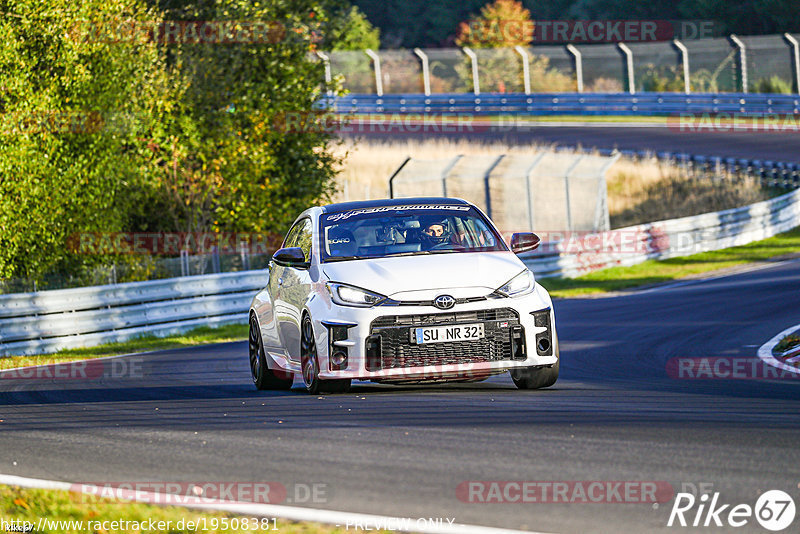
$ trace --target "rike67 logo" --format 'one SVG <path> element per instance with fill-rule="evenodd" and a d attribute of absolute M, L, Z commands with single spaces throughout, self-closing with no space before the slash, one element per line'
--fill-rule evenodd
<path fill-rule="evenodd" d="M 752 520 L 755 519 L 760 526 L 771 531 L 781 531 L 790 526 L 795 518 L 796 510 L 794 501 L 790 495 L 780 490 L 769 490 L 759 496 L 754 505 L 744 504 L 733 505 L 720 502 L 720 494 L 716 491 L 713 495 L 705 494 L 696 497 L 691 493 L 677 493 L 667 524 L 668 527 L 677 526 L 706 527 L 713 526 L 720 527 L 727 526 L 735 528 L 749 526 L 752 530 Z"/>

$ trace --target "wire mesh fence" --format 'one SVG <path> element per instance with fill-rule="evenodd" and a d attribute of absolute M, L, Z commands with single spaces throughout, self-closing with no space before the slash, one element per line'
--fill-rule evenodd
<path fill-rule="evenodd" d="M 466 199 L 479 207 L 505 232 L 543 230 L 552 231 L 604 231 L 609 229 L 609 222 L 605 173 L 618 157 L 560 152 L 540 152 L 531 154 L 458 156 L 440 159 L 407 159 L 390 180 L 390 196 L 394 198 L 418 196 L 448 196 Z"/>
<path fill-rule="evenodd" d="M 370 94 L 449 93 L 524 93 L 580 92 L 613 93 L 630 91 L 631 83 L 636 91 L 717 93 L 724 92 L 798 93 L 800 53 L 797 44 L 800 35 L 778 35 L 625 43 L 558 45 L 539 45 L 510 48 L 453 48 L 371 51 L 337 51 L 320 57 L 329 63 L 331 74 L 341 78 L 344 88 L 354 93 Z"/>

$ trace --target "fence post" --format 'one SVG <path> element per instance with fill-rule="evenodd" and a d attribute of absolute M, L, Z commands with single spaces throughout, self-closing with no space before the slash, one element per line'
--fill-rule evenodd
<path fill-rule="evenodd" d="M 564 175 L 566 210 L 568 231 L 571 232 L 572 230 L 571 203 L 570 202 L 570 192 L 569 179 L 570 175 L 584 157 L 584 155 L 579 155 L 566 171 Z"/>
<path fill-rule="evenodd" d="M 632 52 L 623 42 L 619 42 L 617 45 L 619 49 L 623 52 L 626 57 L 627 72 L 629 93 L 634 94 L 636 90 L 635 87 L 634 73 L 633 60 L 633 56 Z"/>
<path fill-rule="evenodd" d="M 528 213 L 529 231 L 534 232 L 534 215 L 531 186 L 531 175 L 533 171 L 538 165 L 546 154 L 543 152 L 537 157 L 535 159 L 525 172 L 526 184 L 527 201 Z"/>
<path fill-rule="evenodd" d="M 688 50 L 684 44 L 677 39 L 673 39 L 673 43 L 680 52 L 682 57 L 683 70 L 684 84 L 684 92 L 689 95 L 691 91 L 690 81 L 690 77 L 689 58 Z"/>
<path fill-rule="evenodd" d="M 595 222 L 595 231 L 610 231 L 610 220 L 609 211 L 607 207 L 607 181 L 605 176 L 610 167 L 620 159 L 621 155 L 619 152 L 615 152 L 603 167 L 599 170 L 598 191 L 598 201 L 596 205 Z"/>
<path fill-rule="evenodd" d="M 395 178 L 411 159 L 409 155 L 398 168 L 394 172 L 389 179 L 389 198 L 394 198 L 393 185 L 393 181 Z M 347 191 L 347 180 L 345 183 L 345 191 Z M 345 200 L 349 200 L 347 197 L 347 192 Z"/>
<path fill-rule="evenodd" d="M 784 33 L 784 37 L 789 43 L 792 49 L 792 68 L 794 76 L 794 87 L 795 93 L 800 94 L 800 47 L 798 42 L 792 35 L 788 33 Z"/>
<path fill-rule="evenodd" d="M 735 34 L 731 34 L 730 39 L 735 45 L 739 50 L 739 59 L 741 72 L 742 82 L 742 93 L 748 93 L 747 63 L 746 62 L 746 48 L 744 44 Z"/>
<path fill-rule="evenodd" d="M 522 60 L 524 88 L 525 94 L 530 94 L 531 92 L 530 80 L 529 57 L 527 52 L 521 45 L 516 45 L 515 49 L 520 56 Z"/>
<path fill-rule="evenodd" d="M 445 198 L 447 195 L 447 186 L 446 182 L 449 174 L 452 169 L 464 155 L 458 155 L 443 169 L 441 177 L 442 183 L 442 194 Z"/>
<path fill-rule="evenodd" d="M 429 63 L 428 56 L 419 48 L 414 48 L 414 53 L 421 59 L 423 79 L 424 93 L 426 96 L 430 96 L 431 92 L 430 85 L 430 76 Z"/>
<path fill-rule="evenodd" d="M 377 96 L 383 96 L 383 90 L 381 70 L 380 58 L 377 53 L 370 49 L 366 49 L 365 53 L 372 59 L 376 86 L 376 92 Z"/>
<path fill-rule="evenodd" d="M 582 93 L 584 89 L 583 82 L 582 61 L 582 57 L 580 52 L 575 46 L 571 44 L 567 44 L 566 49 L 573 55 L 575 63 L 576 78 L 577 86 L 577 92 Z"/>
<path fill-rule="evenodd" d="M 490 178 L 491 174 L 504 157 L 504 154 L 498 157 L 488 168 L 484 176 L 485 198 L 486 205 L 487 209 L 487 214 L 491 220 L 492 214 L 492 209 L 490 187 Z"/>
<path fill-rule="evenodd" d="M 330 63 L 330 59 L 328 55 L 320 51 L 316 51 L 317 56 L 323 61 L 324 67 L 324 71 L 325 81 L 327 89 L 326 91 L 328 95 L 333 95 L 332 91 L 329 86 L 331 85 L 332 81 L 332 77 Z"/>
<path fill-rule="evenodd" d="M 480 93 L 479 75 L 478 66 L 477 56 L 471 48 L 467 47 L 463 47 L 463 52 L 469 57 L 471 61 L 473 82 L 473 93 L 478 96 Z"/>

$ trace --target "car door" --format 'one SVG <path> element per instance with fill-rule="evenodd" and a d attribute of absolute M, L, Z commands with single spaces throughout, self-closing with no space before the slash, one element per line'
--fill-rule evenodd
<path fill-rule="evenodd" d="M 302 268 L 278 266 L 280 271 L 276 271 L 277 287 L 277 292 L 276 304 L 280 306 L 280 313 L 276 313 L 278 324 L 278 330 L 281 342 L 287 353 L 289 359 L 296 362 L 300 362 L 300 334 L 302 313 L 305 303 L 309 297 L 312 286 L 312 282 L 308 268 Z M 300 247 L 303 251 L 307 262 L 311 261 L 312 245 L 312 224 L 310 218 L 304 218 L 297 222 L 288 233 L 284 247 Z"/>

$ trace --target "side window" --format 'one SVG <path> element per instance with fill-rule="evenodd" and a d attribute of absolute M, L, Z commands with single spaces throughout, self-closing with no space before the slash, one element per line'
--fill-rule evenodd
<path fill-rule="evenodd" d="M 304 219 L 298 223 L 299 229 L 296 244 L 291 246 L 298 246 L 303 250 L 306 262 L 311 262 L 312 244 L 312 224 L 310 219 Z"/>
<path fill-rule="evenodd" d="M 305 259 L 308 263 L 311 259 L 312 245 L 312 227 L 311 220 L 306 218 L 297 222 L 288 232 L 284 241 L 283 247 L 299 247 L 304 251 Z"/>

